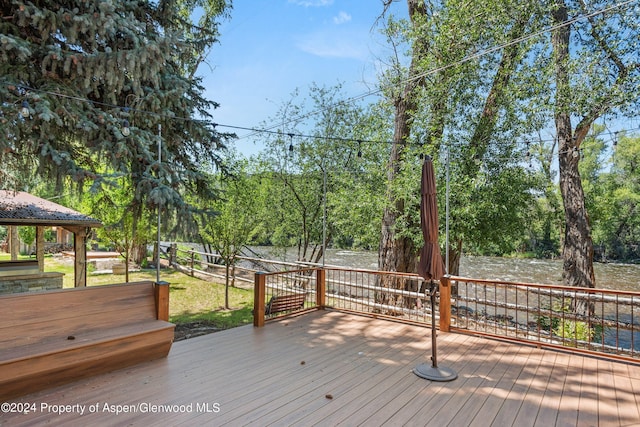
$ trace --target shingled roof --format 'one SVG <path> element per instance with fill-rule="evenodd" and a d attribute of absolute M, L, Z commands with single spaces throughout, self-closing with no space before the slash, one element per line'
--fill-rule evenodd
<path fill-rule="evenodd" d="M 0 225 L 21 225 L 25 226 L 29 225 L 56 226 L 79 226 L 96 228 L 103 226 L 100 221 L 63 206 L 41 198 L 37 197 L 25 192 L 17 192 L 4 190 L 0 190 Z"/>

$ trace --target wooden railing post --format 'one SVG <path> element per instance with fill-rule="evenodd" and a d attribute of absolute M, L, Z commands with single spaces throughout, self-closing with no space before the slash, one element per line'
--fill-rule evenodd
<path fill-rule="evenodd" d="M 450 332 L 451 316 L 451 282 L 449 276 L 445 274 L 440 280 L 439 292 L 440 296 L 439 303 L 440 325 L 440 331 L 446 332 Z"/>
<path fill-rule="evenodd" d="M 193 278 L 194 274 L 194 267 L 195 249 L 192 248 L 190 252 L 190 274 Z"/>
<path fill-rule="evenodd" d="M 253 321 L 255 327 L 260 327 L 264 326 L 265 322 L 265 299 L 266 275 L 261 272 L 256 272 L 254 276 L 254 308 L 253 312 L 254 316 L 254 323 Z"/>
<path fill-rule="evenodd" d="M 154 282 L 155 299 L 156 307 L 157 319 L 160 320 L 169 321 L 169 282 L 164 281 Z"/>
<path fill-rule="evenodd" d="M 322 310 L 325 308 L 326 302 L 325 296 L 326 294 L 326 269 L 318 269 L 316 272 L 316 304 L 318 308 Z"/>
<path fill-rule="evenodd" d="M 169 262 L 170 266 L 173 266 L 177 261 L 177 244 L 173 242 L 170 246 L 169 251 Z"/>

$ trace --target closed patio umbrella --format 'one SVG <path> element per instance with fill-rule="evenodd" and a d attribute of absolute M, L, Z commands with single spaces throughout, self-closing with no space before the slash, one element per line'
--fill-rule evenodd
<path fill-rule="evenodd" d="M 434 381 L 450 381 L 457 378 L 457 373 L 449 368 L 438 367 L 437 360 L 435 314 L 435 296 L 437 288 L 437 282 L 445 273 L 445 268 L 438 242 L 438 231 L 439 227 L 435 176 L 432 159 L 428 155 L 424 161 L 422 169 L 421 186 L 421 204 L 420 208 L 421 226 L 424 243 L 420 256 L 418 267 L 418 274 L 430 284 L 429 290 L 431 303 L 432 319 L 432 349 L 431 364 L 424 363 L 415 367 L 413 371 L 417 376 Z"/>

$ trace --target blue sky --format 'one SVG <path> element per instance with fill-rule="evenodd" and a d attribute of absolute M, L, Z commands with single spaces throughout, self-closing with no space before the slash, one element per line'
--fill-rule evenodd
<path fill-rule="evenodd" d="M 298 87 L 303 94 L 311 83 L 330 86 L 343 82 L 346 96 L 360 95 L 374 88 L 380 68 L 379 62 L 389 55 L 388 49 L 374 24 L 382 10 L 382 2 L 378 0 L 235 0 L 230 19 L 222 23 L 220 43 L 214 47 L 200 70 L 207 90 L 206 97 L 222 105 L 212 113 L 216 123 L 246 127 L 258 127 L 275 114 L 282 103 L 290 99 L 291 93 Z M 253 154 L 259 150 L 250 139 L 242 138 L 248 131 L 234 130 L 240 138 L 235 144 L 240 154 Z M 392 11 L 401 15 L 406 7 L 404 2 L 394 3 Z M 220 127 L 221 132 L 232 130 Z"/>

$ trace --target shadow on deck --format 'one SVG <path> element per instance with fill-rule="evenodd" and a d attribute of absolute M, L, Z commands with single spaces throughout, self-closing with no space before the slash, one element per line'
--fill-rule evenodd
<path fill-rule="evenodd" d="M 499 425 L 535 426 L 640 425 L 640 366 L 627 364 L 454 333 L 438 333 L 438 364 L 455 369 L 459 379 L 445 383 L 428 381 L 413 375 L 412 370 L 417 364 L 427 362 L 430 355 L 430 329 L 333 311 L 318 311 L 270 323 L 264 328 L 245 326 L 175 343 L 167 358 L 106 374 L 27 396 L 4 405 L 0 418 L 1 425 L 65 424 L 104 425 L 274 425 L 391 425 L 478 426 Z"/>

